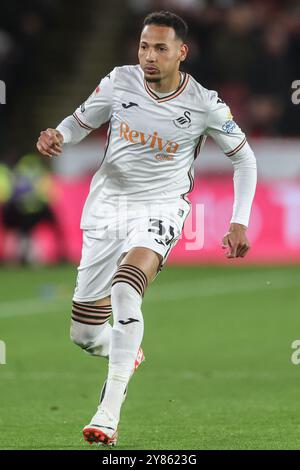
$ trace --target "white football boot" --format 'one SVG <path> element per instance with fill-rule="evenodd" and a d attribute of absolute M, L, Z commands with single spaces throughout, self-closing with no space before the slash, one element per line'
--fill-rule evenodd
<path fill-rule="evenodd" d="M 101 403 L 104 397 L 105 392 L 106 388 L 106 380 L 101 391 L 100 400 L 100 405 L 99 405 L 96 413 L 91 420 L 90 424 L 84 427 L 83 432 L 84 439 L 91 444 L 96 443 L 111 446 L 115 446 L 117 442 L 118 434 L 118 428 L 117 430 L 118 423 L 116 419 L 105 409 L 101 408 Z M 133 371 L 132 372 L 131 377 L 137 369 L 141 363 L 145 360 L 145 357 L 142 349 L 139 348 Z M 123 404 L 126 398 L 127 392 L 127 386 L 124 393 Z"/>
<path fill-rule="evenodd" d="M 118 423 L 116 419 L 106 410 L 100 407 L 100 404 L 96 413 L 91 420 L 90 424 L 84 427 L 83 431 L 84 439 L 91 444 L 95 442 L 96 443 L 101 443 L 104 445 L 112 446 L 116 445 L 117 441 L 118 433 L 117 429 Z"/>

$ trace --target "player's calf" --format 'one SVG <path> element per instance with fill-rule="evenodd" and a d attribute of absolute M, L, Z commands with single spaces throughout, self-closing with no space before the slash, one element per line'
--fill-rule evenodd
<path fill-rule="evenodd" d="M 111 354 L 111 362 L 114 363 L 118 362 L 123 363 L 131 360 L 132 365 L 131 369 L 133 368 L 135 359 L 142 340 L 144 323 L 141 310 L 142 298 L 147 285 L 147 278 L 141 269 L 128 264 L 124 264 L 119 266 L 114 276 L 112 281 L 111 300 L 114 313 L 114 320 L 112 333 Z"/>
<path fill-rule="evenodd" d="M 114 315 L 114 322 L 111 337 L 111 346 L 109 356 L 109 369 L 106 387 L 106 391 L 101 406 L 114 416 L 118 423 L 119 420 L 121 408 L 125 391 L 135 366 L 136 357 L 142 341 L 144 326 L 143 316 L 141 311 L 142 297 L 147 284 L 147 279 L 142 270 L 134 266 L 127 264 L 119 265 L 112 282 L 111 299 Z"/>

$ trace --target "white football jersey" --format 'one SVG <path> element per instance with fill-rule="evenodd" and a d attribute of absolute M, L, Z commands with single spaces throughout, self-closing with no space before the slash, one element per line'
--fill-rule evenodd
<path fill-rule="evenodd" d="M 141 202 L 175 204 L 186 197 L 193 187 L 193 164 L 207 136 L 211 136 L 224 153 L 229 157 L 234 156 L 246 143 L 245 135 L 234 121 L 229 108 L 218 96 L 217 92 L 206 89 L 188 74 L 183 74 L 183 79 L 179 88 L 169 96 L 160 97 L 153 92 L 145 81 L 143 71 L 139 65 L 117 67 L 101 81 L 99 85 L 85 103 L 78 107 L 73 116 L 77 123 L 84 129 L 88 131 L 98 128 L 105 122 L 109 122 L 108 136 L 104 155 L 99 169 L 92 179 L 90 190 L 83 212 L 81 227 L 85 229 L 96 227 L 96 221 L 103 209 L 102 204 L 115 202 L 123 195 L 130 204 Z"/>

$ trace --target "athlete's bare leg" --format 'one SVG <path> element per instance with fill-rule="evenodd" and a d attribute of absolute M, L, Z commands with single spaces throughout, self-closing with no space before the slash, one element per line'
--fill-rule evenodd
<path fill-rule="evenodd" d="M 90 304 L 98 306 L 104 306 L 111 305 L 111 296 L 107 296 L 105 297 L 100 299 L 92 302 L 90 302 Z"/>

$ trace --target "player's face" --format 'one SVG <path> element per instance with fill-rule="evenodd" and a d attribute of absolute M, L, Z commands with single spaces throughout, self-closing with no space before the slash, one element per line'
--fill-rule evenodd
<path fill-rule="evenodd" d="M 138 55 L 140 64 L 147 82 L 159 82 L 178 73 L 180 63 L 185 59 L 187 52 L 187 46 L 182 43 L 182 40 L 178 39 L 173 28 L 165 26 L 149 25 L 144 27 L 141 35 Z"/>

